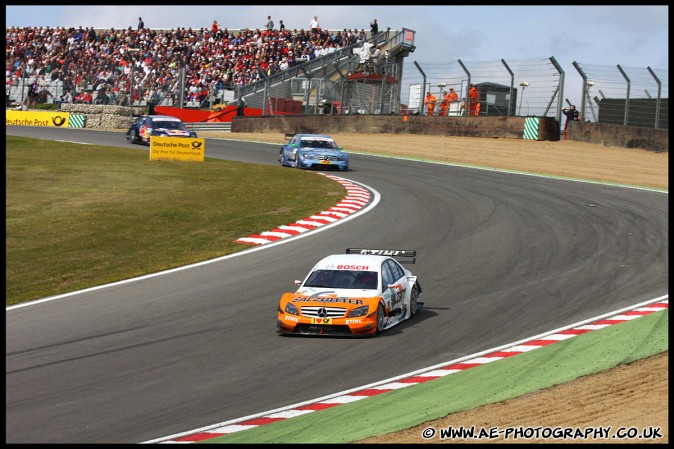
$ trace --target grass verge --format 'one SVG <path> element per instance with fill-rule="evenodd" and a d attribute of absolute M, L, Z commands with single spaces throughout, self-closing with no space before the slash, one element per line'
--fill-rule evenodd
<path fill-rule="evenodd" d="M 214 258 L 249 248 L 246 244 L 235 243 L 236 239 L 267 230 L 319 212 L 333 206 L 347 194 L 345 188 L 326 177 L 299 170 L 290 170 L 277 166 L 250 164 L 206 158 L 204 162 L 150 161 L 146 151 L 6 136 L 6 305 L 77 290 Z"/>

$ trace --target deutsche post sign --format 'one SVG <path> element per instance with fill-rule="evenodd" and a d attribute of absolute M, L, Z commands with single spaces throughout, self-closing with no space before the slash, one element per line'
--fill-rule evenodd
<path fill-rule="evenodd" d="M 205 144 L 203 138 L 189 138 L 179 137 L 157 136 L 150 137 L 150 160 L 164 160 L 187 161 L 204 161 Z"/>
<path fill-rule="evenodd" d="M 36 112 L 30 111 L 19 111 L 7 109 L 6 112 L 6 125 L 31 126 L 42 126 L 68 128 L 69 126 L 69 113 L 40 111 Z"/>

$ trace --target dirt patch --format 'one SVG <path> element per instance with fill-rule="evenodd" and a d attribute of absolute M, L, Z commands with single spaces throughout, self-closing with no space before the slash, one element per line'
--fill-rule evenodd
<path fill-rule="evenodd" d="M 406 430 L 364 440 L 359 443 L 584 443 L 668 443 L 668 352 L 551 388 L 517 398 L 454 414 Z M 544 142 L 507 139 L 484 139 L 455 137 L 377 134 L 331 134 L 348 151 L 385 154 L 445 161 L 454 163 L 562 176 L 664 189 L 668 189 L 668 154 L 636 149 L 629 149 L 568 141 Z M 612 434 L 621 427 L 636 429 L 640 432 L 646 429 L 658 429 L 662 437 L 653 439 L 517 439 L 435 439 L 424 440 L 421 435 L 426 427 L 438 429 L 450 427 L 457 428 L 461 426 L 488 429 L 514 427 L 588 428 L 611 427 Z M 200 133 L 200 137 L 218 137 L 277 143 L 285 142 L 284 134 Z"/>
<path fill-rule="evenodd" d="M 570 141 L 533 141 L 517 139 L 482 139 L 478 138 L 382 134 L 345 134 L 332 134 L 339 145 L 350 151 L 393 155 L 406 157 L 432 159 L 453 163 L 536 173 L 658 188 L 668 188 L 668 152 L 662 152 L 606 146 Z M 199 137 L 218 137 L 276 143 L 286 142 L 283 133 L 223 133 L 201 132 Z"/>

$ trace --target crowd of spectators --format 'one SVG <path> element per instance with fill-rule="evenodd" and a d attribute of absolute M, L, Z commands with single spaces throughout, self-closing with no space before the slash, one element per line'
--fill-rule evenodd
<path fill-rule="evenodd" d="M 258 68 L 269 75 L 368 39 L 365 31 L 356 29 L 330 32 L 326 30 L 258 28 L 233 31 L 220 27 L 215 20 L 211 27 L 160 30 L 147 28 L 108 29 L 51 27 L 7 27 L 6 32 L 6 76 L 7 90 L 20 87 L 26 79 L 35 79 L 42 92 L 60 79 L 63 87 L 62 92 L 77 102 L 127 104 L 132 94 L 134 102 L 141 100 L 150 101 L 169 96 L 176 100 L 179 90 L 176 81 L 183 63 L 186 70 L 185 85 L 185 101 L 202 101 L 222 89 L 233 89 L 262 79 Z"/>

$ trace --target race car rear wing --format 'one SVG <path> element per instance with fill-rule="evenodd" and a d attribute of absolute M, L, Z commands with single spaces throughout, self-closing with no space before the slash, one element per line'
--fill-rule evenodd
<path fill-rule="evenodd" d="M 384 249 L 375 249 L 353 248 L 346 248 L 346 254 L 358 254 L 375 255 L 390 256 L 396 259 L 401 263 L 407 263 L 414 264 L 416 261 L 416 250 L 406 250 Z M 399 260 L 398 259 L 399 257 L 404 258 L 411 258 L 411 260 L 407 259 L 403 260 Z"/>

